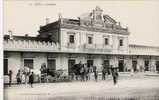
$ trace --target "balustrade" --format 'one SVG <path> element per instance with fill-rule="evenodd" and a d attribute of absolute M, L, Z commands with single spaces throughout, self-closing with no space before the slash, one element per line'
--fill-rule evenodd
<path fill-rule="evenodd" d="M 44 42 L 39 41 L 23 40 L 4 40 L 4 50 L 13 51 L 42 51 L 47 52 L 45 51 L 50 51 L 54 52 L 55 51 L 59 51 L 59 45 L 52 42 L 46 42 L 42 41 Z M 114 51 L 112 50 L 112 45 L 96 44 L 83 44 L 85 45 L 78 46 L 78 47 L 74 45 L 73 47 L 75 46 L 77 48 L 78 52 L 97 52 L 101 53 Z M 135 54 L 152 55 L 159 55 L 159 48 L 155 47 L 145 47 L 133 45 L 130 45 L 129 48 L 130 54 Z M 68 50 L 70 49 L 68 48 L 67 48 Z"/>
<path fill-rule="evenodd" d="M 90 52 L 88 51 L 97 52 L 102 52 L 100 53 L 107 52 L 111 52 L 112 50 L 112 45 L 96 44 L 86 44 L 85 43 L 84 48 L 83 50 L 86 51 Z"/>
<path fill-rule="evenodd" d="M 55 43 L 51 42 L 53 43 L 48 42 L 44 42 L 43 40 L 43 42 L 39 41 L 23 40 L 4 40 L 4 50 L 55 50 L 55 52 L 58 48 L 58 47 Z"/>
<path fill-rule="evenodd" d="M 159 51 L 158 53 L 159 49 L 159 48 L 155 47 L 146 47 L 138 46 L 132 45 L 134 46 L 130 45 L 129 48 L 131 54 L 137 54 L 150 55 L 159 55 Z"/>

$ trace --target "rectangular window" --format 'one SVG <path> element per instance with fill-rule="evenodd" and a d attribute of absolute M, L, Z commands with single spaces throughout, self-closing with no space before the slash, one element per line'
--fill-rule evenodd
<path fill-rule="evenodd" d="M 7 75 L 8 73 L 8 59 L 4 59 L 4 66 L 3 64 L 4 68 L 4 75 Z"/>
<path fill-rule="evenodd" d="M 70 35 L 69 37 L 69 41 L 70 43 L 74 43 L 75 39 L 74 41 L 74 35 Z"/>
<path fill-rule="evenodd" d="M 92 40 L 94 39 L 92 37 L 88 37 L 88 44 L 92 44 L 94 42 Z"/>
<path fill-rule="evenodd" d="M 27 68 L 33 69 L 33 59 L 24 59 L 24 66 L 29 67 Z"/>
<path fill-rule="evenodd" d="M 108 45 L 109 44 L 109 40 L 110 39 L 106 38 L 103 40 L 105 41 L 105 45 Z"/>
<path fill-rule="evenodd" d="M 119 45 L 122 46 L 123 46 L 123 39 L 120 39 L 119 41 Z"/>
<path fill-rule="evenodd" d="M 47 59 L 47 65 L 48 69 L 55 70 L 56 70 L 56 60 L 54 59 Z"/>

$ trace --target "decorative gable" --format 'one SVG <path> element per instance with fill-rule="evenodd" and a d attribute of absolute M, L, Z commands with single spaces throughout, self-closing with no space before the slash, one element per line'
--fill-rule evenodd
<path fill-rule="evenodd" d="M 106 15 L 103 15 L 103 10 L 98 6 L 96 6 L 96 7 L 93 11 L 89 13 L 85 13 L 83 14 L 79 17 L 80 23 L 80 25 L 85 26 L 91 26 L 102 27 L 110 25 L 115 25 L 117 22 L 112 18 L 108 15 L 104 14 Z M 109 25 L 104 25 L 107 24 Z"/>
<path fill-rule="evenodd" d="M 112 24 L 116 24 L 117 22 L 112 18 L 108 15 L 103 15 L 104 21 L 105 23 Z"/>

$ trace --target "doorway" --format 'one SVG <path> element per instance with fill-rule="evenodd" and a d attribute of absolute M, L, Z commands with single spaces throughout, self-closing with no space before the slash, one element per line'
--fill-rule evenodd
<path fill-rule="evenodd" d="M 110 64 L 110 61 L 107 59 L 103 61 L 103 64 L 106 69 L 108 73 L 109 76 L 111 72 Z"/>
<path fill-rule="evenodd" d="M 124 60 L 119 60 L 118 67 L 119 65 L 119 72 L 124 72 Z"/>
<path fill-rule="evenodd" d="M 34 63 L 33 59 L 24 59 L 24 66 L 28 67 L 29 69 L 33 69 L 33 63 Z"/>
<path fill-rule="evenodd" d="M 158 71 L 159 73 L 159 61 L 156 61 L 156 71 Z"/>
<path fill-rule="evenodd" d="M 3 71 L 4 69 L 4 75 L 8 75 L 8 59 L 4 59 L 3 61 L 4 63 L 3 68 L 4 66 Z"/>
<path fill-rule="evenodd" d="M 132 66 L 135 73 L 137 70 L 137 61 L 135 60 L 132 61 Z"/>
<path fill-rule="evenodd" d="M 68 62 L 68 74 L 71 75 L 73 66 L 75 65 L 75 59 L 69 59 Z"/>
<path fill-rule="evenodd" d="M 145 60 L 144 64 L 145 66 L 145 71 L 149 71 L 149 60 Z"/>
<path fill-rule="evenodd" d="M 110 61 L 108 60 L 104 60 L 103 63 L 104 66 L 108 71 L 110 67 Z"/>
<path fill-rule="evenodd" d="M 89 68 L 93 66 L 93 60 L 87 60 L 87 67 Z"/>
<path fill-rule="evenodd" d="M 110 63 L 109 64 L 109 60 L 104 60 L 103 62 L 104 66 L 109 67 Z"/>

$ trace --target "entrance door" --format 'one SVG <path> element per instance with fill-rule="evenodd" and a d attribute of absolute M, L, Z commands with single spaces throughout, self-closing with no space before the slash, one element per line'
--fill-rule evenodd
<path fill-rule="evenodd" d="M 72 68 L 75 64 L 75 60 L 73 59 L 69 59 L 68 62 L 68 72 L 70 76 L 72 72 Z"/>
<path fill-rule="evenodd" d="M 51 70 L 55 71 L 56 69 L 56 60 L 54 59 L 47 59 L 47 66 L 49 70 Z"/>
<path fill-rule="evenodd" d="M 102 63 L 106 66 L 109 66 L 109 60 L 104 60 L 104 63 Z"/>
<path fill-rule="evenodd" d="M 56 64 L 56 59 L 48 58 L 47 61 L 48 74 L 48 75 L 55 76 Z"/>
<path fill-rule="evenodd" d="M 110 62 L 109 60 L 104 60 L 103 64 L 106 69 L 109 75 L 111 73 Z"/>
<path fill-rule="evenodd" d="M 93 65 L 93 60 L 87 60 L 87 67 L 92 67 Z"/>
<path fill-rule="evenodd" d="M 28 67 L 29 69 L 33 69 L 33 59 L 24 59 L 24 66 Z"/>
<path fill-rule="evenodd" d="M 106 68 L 108 70 L 110 65 L 109 60 L 104 60 L 103 64 Z"/>
<path fill-rule="evenodd" d="M 119 72 L 123 72 L 124 70 L 124 60 L 119 60 Z"/>
<path fill-rule="evenodd" d="M 159 71 L 159 61 L 156 61 L 156 71 Z"/>
<path fill-rule="evenodd" d="M 4 72 L 4 75 L 7 75 L 8 73 L 8 59 L 4 59 L 4 70 L 3 68 Z"/>
<path fill-rule="evenodd" d="M 145 71 L 149 71 L 149 61 L 147 59 L 145 62 Z"/>
<path fill-rule="evenodd" d="M 134 71 L 137 71 L 137 61 L 135 60 L 132 61 L 132 66 Z"/>

